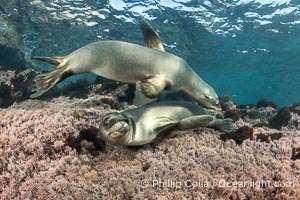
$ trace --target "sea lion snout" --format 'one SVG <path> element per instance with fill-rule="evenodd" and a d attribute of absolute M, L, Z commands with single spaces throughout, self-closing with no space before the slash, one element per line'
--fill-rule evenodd
<path fill-rule="evenodd" d="M 214 89 L 210 86 L 207 83 L 206 87 L 207 87 L 205 91 L 204 89 L 204 95 L 205 93 L 203 101 L 200 103 L 204 104 L 202 105 L 209 109 L 214 109 L 212 110 L 220 111 L 222 110 L 221 107 L 218 96 Z"/>
<path fill-rule="evenodd" d="M 115 144 L 122 143 L 127 140 L 127 136 L 129 135 L 130 131 L 129 119 L 125 116 L 120 113 L 110 113 L 105 115 L 102 119 L 100 123 L 99 132 L 99 137 L 104 140 L 112 144 Z"/>
<path fill-rule="evenodd" d="M 198 95 L 197 101 L 199 105 L 204 107 L 208 109 L 211 109 L 216 111 L 220 111 L 222 110 L 221 107 L 218 96 L 216 94 L 213 90 L 213 92 L 210 91 L 209 93 L 211 94 L 202 95 Z M 209 95 L 212 94 L 214 95 Z"/>

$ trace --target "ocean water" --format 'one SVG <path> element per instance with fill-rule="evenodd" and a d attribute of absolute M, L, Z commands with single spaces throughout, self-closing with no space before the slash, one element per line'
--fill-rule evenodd
<path fill-rule="evenodd" d="M 300 100 L 300 10 L 300 2 L 296 0 L 148 0 L 144 1 L 132 0 L 87 1 L 81 0 L 38 0 L 32 1 L 24 0 L 15 5 L 1 2 L 0 5 L 9 6 L 9 9 L 2 9 L 2 15 L 13 16 L 13 22 L 20 34 L 20 46 L 27 59 L 32 55 L 43 55 L 54 56 L 65 55 L 82 46 L 94 41 L 111 39 L 127 41 L 143 45 L 142 35 L 139 30 L 138 21 L 143 18 L 149 21 L 159 33 L 164 43 L 166 50 L 185 59 L 204 80 L 214 87 L 219 95 L 231 95 L 236 102 L 241 104 L 254 103 L 263 98 L 277 102 L 279 106 L 284 106 Z M 35 68 L 42 70 L 51 70 L 50 66 L 34 62 Z M 92 80 L 96 76 L 84 76 Z"/>

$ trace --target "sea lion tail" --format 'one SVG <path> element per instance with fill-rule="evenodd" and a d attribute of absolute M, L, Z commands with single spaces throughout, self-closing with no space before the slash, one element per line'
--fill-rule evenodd
<path fill-rule="evenodd" d="M 53 57 L 55 58 L 47 57 L 41 57 L 35 56 L 30 59 L 34 59 L 46 62 L 57 65 L 56 69 L 48 73 L 45 73 L 37 75 L 34 79 L 34 84 L 32 88 L 32 92 L 35 92 L 29 96 L 31 97 L 29 98 L 36 98 L 42 95 L 53 87 L 58 83 L 63 80 L 67 77 L 71 75 L 65 72 L 66 66 L 63 58 Z"/>

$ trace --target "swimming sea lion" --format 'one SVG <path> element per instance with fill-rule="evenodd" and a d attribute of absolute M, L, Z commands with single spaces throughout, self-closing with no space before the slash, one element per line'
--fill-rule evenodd
<path fill-rule="evenodd" d="M 204 107 L 213 109 L 220 110 L 218 97 L 214 89 L 199 77 L 185 61 L 181 58 L 172 54 L 164 52 L 161 41 L 157 33 L 153 30 L 151 26 L 146 23 L 141 22 L 141 28 L 144 35 L 145 42 L 150 48 L 143 47 L 143 46 L 121 41 L 102 41 L 89 44 L 79 49 L 64 57 L 41 57 L 33 56 L 32 59 L 48 62 L 57 66 L 54 71 L 47 73 L 38 75 L 35 79 L 35 83 L 33 89 L 34 93 L 29 97 L 34 98 L 39 97 L 61 81 L 72 75 L 84 73 L 93 73 L 100 76 L 117 81 L 125 83 L 139 83 L 142 93 L 149 98 L 155 98 L 159 96 L 164 89 L 171 90 L 179 90 L 184 92 L 195 98 L 198 103 Z"/>
<path fill-rule="evenodd" d="M 98 134 L 98 137 L 109 143 L 114 145 L 135 146 L 158 142 L 165 137 L 169 137 L 185 133 L 189 129 L 204 127 L 210 127 L 215 128 L 224 132 L 231 132 L 235 130 L 231 119 L 219 119 L 207 113 L 207 111 L 200 106 L 190 102 L 171 101 L 171 102 L 152 103 L 142 107 L 124 111 L 119 113 L 115 112 L 104 115 L 101 120 Z"/>
<path fill-rule="evenodd" d="M 200 78 L 183 59 L 174 55 L 164 52 L 134 44 L 120 41 L 103 41 L 90 44 L 81 48 L 62 58 L 36 57 L 31 58 L 48 62 L 53 64 L 57 64 L 57 68 L 53 71 L 48 73 L 38 75 L 35 79 L 35 84 L 33 90 L 36 92 L 30 96 L 33 98 L 38 97 L 50 89 L 59 82 L 72 75 L 90 72 L 106 78 L 125 83 L 135 83 L 141 80 L 141 88 L 144 95 L 149 98 L 154 98 L 159 96 L 164 89 L 175 90 L 180 90 L 185 92 L 196 99 L 199 104 L 207 108 L 219 109 L 219 102 L 218 97 L 213 88 Z"/>

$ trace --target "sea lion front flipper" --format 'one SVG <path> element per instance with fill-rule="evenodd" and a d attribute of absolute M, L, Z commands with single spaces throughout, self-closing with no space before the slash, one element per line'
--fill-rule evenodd
<path fill-rule="evenodd" d="M 139 82 L 136 82 L 135 92 L 135 96 L 133 100 L 133 104 L 140 107 L 155 101 L 158 99 L 156 98 L 151 98 L 153 99 L 148 98 L 143 94 L 141 86 L 141 81 L 137 81 Z"/>
<path fill-rule="evenodd" d="M 235 130 L 233 123 L 233 121 L 229 119 L 219 119 L 213 116 L 209 115 L 198 115 L 196 116 L 188 117 L 181 120 L 180 120 L 178 125 L 176 128 L 176 130 L 185 130 L 202 127 L 206 127 L 215 128 L 221 131 L 226 132 L 231 132 Z"/>
<path fill-rule="evenodd" d="M 141 81 L 141 89 L 144 95 L 147 97 L 152 99 L 160 96 L 162 92 L 169 84 L 166 80 L 158 76 L 153 76 L 155 77 L 148 78 Z"/>
<path fill-rule="evenodd" d="M 154 124 L 153 131 L 157 133 L 158 133 L 156 137 L 152 142 L 152 143 L 154 146 L 158 144 L 160 141 L 169 136 L 168 130 L 172 130 L 173 129 L 178 125 L 179 121 L 171 120 L 168 118 L 157 118 Z M 165 134 L 166 133 L 168 134 Z"/>
<path fill-rule="evenodd" d="M 140 23 L 140 27 L 142 31 L 144 39 L 144 41 L 147 47 L 156 49 L 161 51 L 165 51 L 162 43 L 161 39 L 158 34 L 149 23 L 144 20 L 141 20 Z"/>
<path fill-rule="evenodd" d="M 153 129 L 154 132 L 160 133 L 173 128 L 177 126 L 179 122 L 180 121 L 175 120 L 172 120 L 168 118 L 162 117 L 164 118 L 157 118 L 155 121 Z"/>

